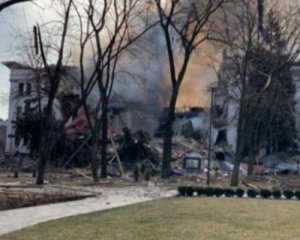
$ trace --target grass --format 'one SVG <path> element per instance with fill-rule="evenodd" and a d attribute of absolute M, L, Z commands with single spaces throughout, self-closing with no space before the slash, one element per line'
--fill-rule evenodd
<path fill-rule="evenodd" d="M 180 240 L 184 239 L 191 240 L 199 240 L 203 239 L 216 240 L 254 240 L 265 240 L 300 239 L 299 217 L 300 215 L 300 202 L 294 201 L 224 198 L 220 199 L 216 198 L 173 198 L 139 204 L 126 207 L 73 217 L 41 224 L 10 234 L 0 237 L 0 240 L 93 240 L 158 240 Z"/>

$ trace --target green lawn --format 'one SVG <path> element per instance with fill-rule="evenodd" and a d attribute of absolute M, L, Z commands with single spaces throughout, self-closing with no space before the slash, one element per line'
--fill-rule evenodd
<path fill-rule="evenodd" d="M 258 239 L 265 240 L 300 239 L 300 201 L 262 200 L 227 198 L 170 198 L 131 206 L 63 219 L 42 224 L 1 237 L 0 240 L 81 240 L 163 240 L 167 239 L 178 240 L 221 240 L 225 239 L 232 240 L 248 240 Z"/>

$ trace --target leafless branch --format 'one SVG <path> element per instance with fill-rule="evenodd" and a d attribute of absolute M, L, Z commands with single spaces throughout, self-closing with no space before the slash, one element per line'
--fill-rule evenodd
<path fill-rule="evenodd" d="M 33 1 L 34 0 L 8 0 L 2 3 L 0 3 L 0 12 L 5 9 L 14 5 L 21 3 Z"/>

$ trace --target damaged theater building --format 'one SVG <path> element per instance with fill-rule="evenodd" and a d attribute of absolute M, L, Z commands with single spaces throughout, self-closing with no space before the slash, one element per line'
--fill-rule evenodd
<path fill-rule="evenodd" d="M 5 153 L 13 153 L 18 152 L 24 155 L 29 154 L 30 148 L 30 136 L 27 138 L 21 138 L 15 131 L 15 121 L 19 118 L 38 111 L 40 107 L 43 112 L 47 102 L 47 92 L 49 89 L 47 75 L 44 69 L 33 68 L 16 62 L 4 62 L 3 64 L 10 69 L 10 75 L 9 110 L 6 134 L 6 140 Z M 53 108 L 53 117 L 57 120 L 62 121 L 66 121 L 65 128 L 68 131 L 78 130 L 79 131 L 86 131 L 88 127 L 84 115 L 84 111 L 79 110 L 69 120 L 65 119 L 68 114 L 66 111 L 70 110 L 70 104 L 72 105 L 72 101 L 78 101 L 80 93 L 80 89 L 77 80 L 78 72 L 78 68 L 70 66 L 65 66 L 61 75 L 61 82 Z M 143 109 L 137 104 L 128 99 L 124 99 L 125 96 L 115 94 L 112 98 L 110 108 L 114 118 L 115 131 L 119 131 L 125 127 L 132 129 L 132 131 L 136 131 L 142 128 L 146 124 L 148 130 L 155 132 L 155 118 L 146 114 L 147 110 Z M 93 106 L 92 101 L 94 96 L 90 96 L 90 105 Z M 64 100 L 71 102 L 67 106 Z"/>
<path fill-rule="evenodd" d="M 168 70 L 165 60 L 163 36 L 159 33 L 159 29 L 153 29 L 151 33 L 146 34 L 147 48 L 146 54 L 140 54 L 138 58 L 124 54 L 117 69 L 109 106 L 111 117 L 110 126 L 112 135 L 116 136 L 122 132 L 125 127 L 133 134 L 141 130 L 147 132 L 151 139 L 162 138 L 165 114 L 164 108 L 167 106 L 170 93 Z M 47 91 L 49 85 L 45 68 L 33 68 L 25 64 L 11 61 L 2 63 L 10 70 L 10 77 L 9 110 L 5 152 L 11 155 L 18 153 L 27 156 L 30 152 L 31 136 L 20 137 L 16 131 L 15 121 L 20 117 L 24 117 L 30 113 L 43 110 L 47 102 Z M 206 88 L 208 83 L 212 82 L 212 78 L 210 71 L 204 70 L 196 64 L 198 59 L 194 59 L 190 65 L 187 75 L 187 80 L 182 86 L 177 105 L 176 121 L 174 125 L 174 136 L 196 139 L 199 143 L 207 145 L 208 138 L 209 112 L 207 108 L 209 100 Z M 79 74 L 79 68 L 75 66 L 65 66 L 61 74 L 61 83 L 53 107 L 53 117 L 57 120 L 63 122 L 66 133 L 78 132 L 86 135 L 89 130 L 84 111 L 78 110 L 69 118 L 70 111 L 80 97 L 80 87 L 78 83 Z M 98 89 L 93 89 L 87 100 L 91 111 L 96 107 L 99 96 Z M 218 135 L 213 130 L 213 137 Z M 89 71 L 87 62 L 86 71 Z"/>
<path fill-rule="evenodd" d="M 114 130 L 119 131 L 126 126 L 134 132 L 146 128 L 152 136 L 159 133 L 164 116 L 163 99 L 166 90 L 166 86 L 159 86 L 159 83 L 150 83 L 145 80 L 140 83 L 131 83 L 125 78 L 116 81 L 114 88 L 110 106 L 111 113 L 113 114 L 113 120 Z M 35 111 L 41 104 L 43 110 L 47 101 L 47 93 L 48 85 L 47 75 L 44 69 L 37 69 L 15 62 L 3 62 L 10 70 L 9 116 L 6 144 L 6 152 L 10 152 L 18 150 L 24 153 L 28 152 L 28 139 L 22 139 L 14 133 L 14 122 L 19 116 L 24 115 L 31 111 Z M 205 124 L 203 120 L 207 121 L 209 115 L 207 109 L 200 107 L 180 107 L 177 111 L 178 118 L 174 127 L 175 134 L 181 134 L 187 127 L 188 131 L 199 131 Z M 63 120 L 65 114 L 60 99 L 64 96 L 80 96 L 79 84 L 76 80 L 78 68 L 74 67 L 68 66 L 63 69 L 62 79 L 54 105 L 53 112 L 55 119 Z M 93 99 L 96 99 L 97 90 L 88 97 L 91 106 Z M 70 128 L 80 120 L 75 119 L 75 122 L 69 121 L 65 124 Z M 186 134 L 191 137 L 191 132 Z M 127 87 L 130 83 L 130 87 Z"/>
<path fill-rule="evenodd" d="M 200 86 L 201 89 L 208 89 L 212 92 L 205 92 L 208 100 L 211 93 L 211 111 L 207 106 L 207 102 L 201 105 L 199 101 L 204 94 L 194 82 L 188 82 L 187 86 L 183 86 L 183 93 L 179 98 L 179 102 L 176 112 L 176 119 L 173 126 L 174 137 L 173 142 L 173 160 L 184 159 L 187 155 L 201 159 L 201 170 L 205 168 L 207 163 L 209 140 L 212 144 L 212 160 L 219 160 L 214 166 L 226 172 L 232 171 L 236 143 L 238 107 L 238 93 L 232 88 L 227 88 L 224 84 L 234 80 L 235 76 L 230 59 L 224 52 L 222 61 L 219 68 L 219 81 L 213 85 L 212 81 L 206 82 L 206 87 Z M 110 131 L 117 144 L 117 149 L 120 149 L 120 135 L 124 136 L 124 129 L 128 129 L 132 133 L 133 143 L 142 135 L 134 134 L 140 131 L 147 132 L 151 141 L 147 143 L 147 148 L 151 148 L 154 158 L 160 159 L 162 155 L 162 137 L 164 133 L 164 128 L 169 87 L 165 80 L 166 74 L 163 64 L 156 61 L 161 51 L 152 46 L 158 52 L 142 60 L 136 59 L 129 61 L 123 61 L 120 65 L 113 89 L 109 107 L 111 115 L 110 122 Z M 43 69 L 37 69 L 15 62 L 3 62 L 10 70 L 9 120 L 7 124 L 5 153 L 12 155 L 17 153 L 27 156 L 30 152 L 30 146 L 31 136 L 23 137 L 18 136 L 15 127 L 15 122 L 18 118 L 45 106 L 47 99 L 47 75 Z M 77 134 L 89 135 L 89 129 L 85 113 L 81 108 L 68 118 L 69 112 L 80 97 L 80 90 L 77 80 L 79 74 L 76 66 L 65 66 L 61 76 L 62 80 L 53 109 L 53 117 L 64 123 L 64 131 L 70 140 L 76 142 L 71 150 L 66 150 L 67 160 L 81 145 L 82 139 L 72 137 Z M 298 78 L 300 69 L 299 64 L 294 64 L 292 71 L 296 89 L 295 100 L 295 121 L 299 130 L 300 122 L 300 95 Z M 95 105 L 95 99 L 99 99 L 98 91 L 94 90 L 87 99 L 91 110 Z M 182 169 L 183 165 L 181 160 L 173 165 L 173 169 Z M 140 67 L 132 69 L 130 75 L 125 70 L 134 65 Z M 287 163 L 294 169 L 298 167 L 297 162 Z M 265 152 L 261 152 L 258 159 L 264 159 Z M 242 172 L 246 172 L 247 166 L 242 165 Z M 191 86 L 195 86 L 193 93 L 189 94 Z M 113 156 L 115 150 L 110 147 L 109 151 Z M 198 92 L 200 99 L 194 99 L 198 96 L 194 91 Z M 211 134 L 209 134 L 210 122 L 211 122 Z M 158 46 L 159 41 L 152 44 Z M 120 153 L 121 161 L 124 154 Z M 287 157 L 281 157 L 277 162 Z M 125 146 L 126 151 L 131 148 Z M 194 72 L 191 76 L 196 77 Z"/>
<path fill-rule="evenodd" d="M 111 133 L 118 143 L 118 135 L 123 134 L 123 129 L 129 129 L 132 134 L 133 138 L 139 138 L 134 134 L 139 131 L 146 132 L 152 140 L 149 145 L 160 158 L 162 154 L 162 139 L 165 115 L 165 107 L 167 102 L 168 90 L 168 86 L 163 79 L 165 78 L 165 71 L 157 61 L 149 59 L 144 68 L 137 59 L 133 59 L 129 65 L 138 65 L 142 67 L 128 77 L 128 73 L 121 70 L 129 67 L 127 62 L 122 63 L 114 85 L 109 107 L 111 115 L 110 124 Z M 31 144 L 32 136 L 21 137 L 16 130 L 16 121 L 39 111 L 43 111 L 47 102 L 47 91 L 49 87 L 47 75 L 44 69 L 40 68 L 33 68 L 26 65 L 11 61 L 2 63 L 10 69 L 9 117 L 7 127 L 5 152 L 12 157 L 17 155 L 28 156 L 31 152 Z M 188 152 L 196 151 L 201 158 L 208 153 L 203 145 L 207 145 L 208 138 L 209 110 L 205 107 L 197 106 L 197 100 L 195 100 L 195 106 L 187 107 L 183 103 L 190 103 L 194 101 L 190 99 L 188 102 L 181 100 L 176 112 L 176 120 L 174 124 L 174 159 L 182 158 Z M 71 66 L 65 66 L 61 74 L 61 79 L 59 89 L 53 107 L 53 118 L 64 124 L 64 132 L 71 141 L 80 141 L 74 144 L 72 151 L 66 150 L 67 160 L 72 155 L 81 144 L 82 140 L 73 138 L 73 133 L 78 134 L 89 135 L 89 129 L 87 121 L 85 113 L 80 107 L 70 118 L 70 111 L 74 106 L 80 97 L 80 90 L 77 79 L 79 74 L 77 67 Z M 95 99 L 99 99 L 98 91 L 94 90 L 88 98 L 88 103 L 91 109 L 95 106 Z M 158 79 L 155 81 L 149 81 L 149 79 Z M 139 78 L 143 72 L 143 78 Z M 181 139 L 187 139 L 183 143 Z M 132 78 L 136 78 L 133 82 Z M 30 126 L 35 128 L 38 126 Z"/>

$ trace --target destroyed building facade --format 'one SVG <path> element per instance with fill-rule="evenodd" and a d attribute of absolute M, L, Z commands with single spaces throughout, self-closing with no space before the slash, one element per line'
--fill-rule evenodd
<path fill-rule="evenodd" d="M 8 117 L 5 141 L 5 152 L 13 154 L 17 152 L 23 154 L 29 154 L 30 138 L 22 138 L 16 134 L 15 122 L 18 117 L 26 115 L 30 111 L 36 111 L 40 103 L 43 110 L 47 103 L 47 89 L 49 89 L 48 75 L 43 68 L 35 68 L 16 62 L 11 61 L 2 63 L 10 69 L 10 76 L 9 80 L 10 84 L 9 99 Z M 111 127 L 114 132 L 120 132 L 124 128 L 129 128 L 133 132 L 146 128 L 153 135 L 157 125 L 158 114 L 156 114 L 155 104 L 149 104 L 149 98 L 156 99 L 152 91 L 147 95 L 144 94 L 146 86 L 143 87 L 138 94 L 142 96 L 138 96 L 132 93 L 132 88 L 140 89 L 139 83 L 127 78 L 122 75 L 117 75 L 117 83 L 114 87 L 109 107 L 111 114 Z M 59 96 L 64 95 L 71 95 L 80 96 L 80 89 L 78 83 L 78 67 L 69 66 L 65 66 L 62 72 L 61 77 L 62 77 L 57 96 L 54 102 L 53 109 L 53 117 L 57 120 L 63 120 L 64 116 L 64 111 L 59 100 Z M 93 92 L 88 98 L 88 102 L 91 107 L 96 106 L 100 98 L 96 87 L 93 95 Z M 73 120 L 76 121 L 76 117 L 70 119 L 66 122 L 66 126 L 69 126 Z M 124 91 L 126 84 L 131 84 L 131 89 Z"/>

